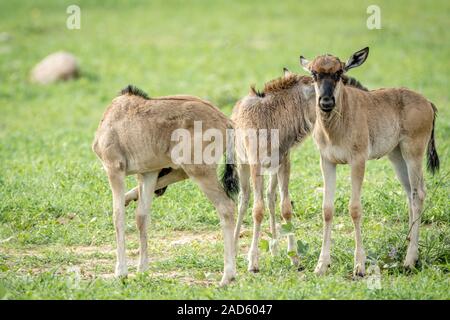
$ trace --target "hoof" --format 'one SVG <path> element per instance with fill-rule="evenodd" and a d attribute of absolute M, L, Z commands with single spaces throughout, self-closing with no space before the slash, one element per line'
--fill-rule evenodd
<path fill-rule="evenodd" d="M 405 269 L 411 270 L 415 269 L 418 261 L 418 254 L 414 253 L 416 254 L 407 254 L 407 255 L 404 261 L 403 265 Z"/>
<path fill-rule="evenodd" d="M 115 278 L 122 280 L 123 279 L 127 279 L 128 275 L 127 273 L 121 273 L 115 272 Z"/>
<path fill-rule="evenodd" d="M 250 272 L 256 273 L 259 272 L 259 262 L 258 255 L 256 254 L 249 254 L 248 257 L 248 269 L 246 269 Z"/>
<path fill-rule="evenodd" d="M 269 249 L 272 256 L 274 257 L 279 255 L 279 249 L 278 240 L 274 239 L 271 239 L 269 245 Z"/>
<path fill-rule="evenodd" d="M 300 264 L 300 260 L 298 256 L 299 255 L 294 255 L 296 256 L 290 256 L 291 265 L 295 267 L 298 267 Z"/>
<path fill-rule="evenodd" d="M 255 273 L 259 273 L 260 271 L 258 267 L 252 267 L 247 270 L 250 272 Z"/>
<path fill-rule="evenodd" d="M 403 264 L 403 266 L 406 270 L 411 271 L 415 269 L 416 269 L 417 261 L 418 260 L 409 260 L 411 261 L 405 260 Z"/>
<path fill-rule="evenodd" d="M 328 268 L 330 264 L 326 262 L 319 262 L 314 271 L 315 274 L 319 276 L 321 276 L 325 274 L 328 269 Z"/>
<path fill-rule="evenodd" d="M 223 287 L 228 285 L 235 280 L 235 276 L 227 276 L 225 274 L 219 284 L 220 287 Z"/>
<path fill-rule="evenodd" d="M 353 280 L 358 280 L 364 278 L 365 274 L 361 272 L 353 272 Z"/>
<path fill-rule="evenodd" d="M 137 269 L 138 272 L 144 272 L 148 271 L 149 267 L 148 268 L 148 263 L 146 264 L 142 264 L 142 265 L 140 264 Z"/>
<path fill-rule="evenodd" d="M 128 274 L 127 270 L 127 266 L 126 265 L 122 266 L 120 265 L 116 265 L 115 272 L 115 277 L 118 278 L 126 278 Z"/>
<path fill-rule="evenodd" d="M 132 201 L 136 201 L 136 199 L 125 199 L 125 204 L 124 204 L 126 208 Z"/>
<path fill-rule="evenodd" d="M 365 267 L 363 265 L 357 264 L 359 265 L 356 265 L 354 269 L 353 274 L 354 277 L 357 277 L 361 278 L 365 276 Z"/>

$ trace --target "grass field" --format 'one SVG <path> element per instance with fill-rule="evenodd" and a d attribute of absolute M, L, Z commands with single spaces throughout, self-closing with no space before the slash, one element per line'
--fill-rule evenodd
<path fill-rule="evenodd" d="M 76 1 L 81 9 L 81 30 L 66 29 L 66 8 L 72 1 L 0 1 L 0 33 L 9 34 L 0 40 L 0 298 L 13 299 L 176 299 L 219 299 L 450 299 L 450 163 L 450 112 L 449 97 L 450 49 L 450 1 L 375 1 L 381 10 L 382 30 L 368 30 L 366 9 L 373 1 L 306 2 L 292 1 L 190 1 L 186 6 L 180 1 L 143 1 Z M 209 99 L 229 115 L 234 103 L 247 92 L 251 83 L 261 88 L 264 82 L 280 76 L 284 65 L 299 73 L 298 56 L 302 54 L 309 58 L 327 51 L 344 58 L 366 45 L 372 48 L 367 63 L 349 73 L 370 88 L 405 86 L 422 93 L 439 108 L 436 130 L 437 147 L 441 158 L 441 171 L 437 176 L 425 175 L 428 193 L 421 227 L 420 266 L 408 275 L 401 268 L 406 249 L 407 207 L 403 192 L 387 159 L 369 162 L 363 190 L 363 238 L 371 263 L 381 267 L 381 289 L 371 289 L 366 280 L 352 281 L 353 249 L 353 226 L 347 210 L 350 188 L 348 167 L 339 166 L 331 269 L 325 277 L 317 277 L 312 272 L 320 251 L 322 222 L 321 213 L 321 177 L 317 151 L 311 139 L 293 152 L 291 194 L 295 204 L 294 226 L 297 237 L 307 246 L 302 255 L 303 272 L 290 267 L 284 238 L 280 257 L 272 258 L 269 252 L 262 252 L 260 274 L 247 273 L 245 256 L 250 242 L 251 212 L 245 219 L 245 233 L 238 256 L 238 280 L 226 288 L 217 288 L 223 266 L 222 253 L 223 247 L 218 219 L 212 206 L 192 182 L 187 181 L 169 187 L 165 195 L 154 201 L 149 233 L 150 271 L 135 276 L 138 243 L 134 219 L 135 204 L 127 208 L 127 243 L 131 274 L 126 281 L 114 280 L 115 246 L 110 192 L 106 176 L 90 147 L 95 129 L 106 106 L 122 87 L 131 82 L 147 91 L 150 96 L 186 93 Z M 80 60 L 83 76 L 75 81 L 47 86 L 29 84 L 28 75 L 33 65 L 48 54 L 61 49 L 74 53 Z M 134 177 L 129 177 L 129 188 L 135 185 Z M 268 232 L 267 214 L 263 229 Z"/>

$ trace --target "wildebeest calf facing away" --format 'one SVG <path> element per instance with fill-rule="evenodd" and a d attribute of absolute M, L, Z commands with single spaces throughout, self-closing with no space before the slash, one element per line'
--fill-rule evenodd
<path fill-rule="evenodd" d="M 175 130 L 181 130 L 189 133 L 192 150 L 199 145 L 194 139 L 194 122 L 199 121 L 202 125 L 202 133 L 209 129 L 216 129 L 226 138 L 226 130 L 232 127 L 230 120 L 212 104 L 199 98 L 191 96 L 169 96 L 149 99 L 145 93 L 133 86 L 128 86 L 112 102 L 105 112 L 97 130 L 92 148 L 101 161 L 108 176 L 113 198 L 113 209 L 117 246 L 117 261 L 115 271 L 116 276 L 127 276 L 127 268 L 125 246 L 125 176 L 136 173 L 139 183 L 139 197 L 136 214 L 136 221 L 140 236 L 140 254 L 138 271 L 145 271 L 148 266 L 147 239 L 147 227 L 148 217 L 154 192 L 164 187 L 158 180 L 159 173 L 164 169 L 171 168 L 171 172 L 163 177 L 169 183 L 189 177 L 199 186 L 218 211 L 224 237 L 224 272 L 221 285 L 227 284 L 236 276 L 235 253 L 233 234 L 235 226 L 234 215 L 235 205 L 230 196 L 233 192 L 237 192 L 238 180 L 233 164 L 226 164 L 222 181 L 217 178 L 217 163 L 208 164 L 195 162 L 178 163 L 172 159 L 172 152 L 179 142 L 172 139 L 172 135 Z M 200 141 L 201 152 L 209 145 L 204 141 Z M 226 149 L 225 144 L 222 150 Z"/>

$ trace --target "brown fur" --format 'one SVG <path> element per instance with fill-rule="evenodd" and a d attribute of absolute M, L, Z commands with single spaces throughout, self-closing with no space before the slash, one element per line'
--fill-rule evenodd
<path fill-rule="evenodd" d="M 140 236 L 140 260 L 138 270 L 143 272 L 148 266 L 147 247 L 147 215 L 150 210 L 153 193 L 169 184 L 189 177 L 195 181 L 217 209 L 224 234 L 225 250 L 225 264 L 222 284 L 228 284 L 235 276 L 235 253 L 233 237 L 234 223 L 234 203 L 228 196 L 224 187 L 219 181 L 216 174 L 217 164 L 175 164 L 171 158 L 171 150 L 180 142 L 171 140 L 172 132 L 177 129 L 187 129 L 191 134 L 191 145 L 194 150 L 194 121 L 201 121 L 203 131 L 212 128 L 218 130 L 226 137 L 226 129 L 232 127 L 231 121 L 212 104 L 199 98 L 190 96 L 169 96 L 149 99 L 141 90 L 128 86 L 121 96 L 115 98 L 105 112 L 96 133 L 92 148 L 101 161 L 108 175 L 113 195 L 114 224 L 116 228 L 117 254 L 116 276 L 125 276 L 127 272 L 125 253 L 125 203 L 131 199 L 125 199 L 125 175 L 137 174 L 139 182 L 138 191 L 132 190 L 132 195 L 139 199 L 136 215 L 136 220 Z M 168 174 L 160 175 L 161 184 L 157 181 L 162 169 Z M 203 149 L 207 146 L 209 142 L 204 142 Z M 226 151 L 226 140 L 222 149 Z M 171 172 L 164 168 L 172 168 Z M 194 154 L 192 149 L 192 159 Z"/>
<path fill-rule="evenodd" d="M 334 73 L 342 69 L 343 65 L 343 63 L 337 58 L 331 55 L 328 54 L 326 55 L 319 56 L 312 61 L 309 65 L 310 70 L 313 70 L 318 73 Z"/>
<path fill-rule="evenodd" d="M 174 129 L 185 128 L 193 133 L 193 121 L 202 121 L 204 127 L 215 128 L 224 132 L 231 124 L 228 118 L 216 108 L 209 103 L 195 97 L 183 96 L 174 96 L 155 98 L 148 100 L 139 96 L 125 95 L 114 99 L 112 103 L 105 112 L 98 129 L 93 146 L 94 150 L 102 160 L 109 160 L 108 164 L 123 168 L 127 174 L 132 174 L 154 170 L 159 170 L 172 164 L 170 158 L 170 151 L 176 142 L 171 141 L 171 135 Z M 152 145 L 154 150 L 147 150 L 143 152 L 141 144 L 145 142 Z M 110 146 L 113 140 L 119 150 L 112 150 Z M 115 154 L 120 150 L 123 154 Z"/>
<path fill-rule="evenodd" d="M 270 215 L 270 225 L 273 241 L 276 242 L 277 234 L 275 223 L 275 188 L 279 182 L 281 198 L 280 202 L 282 215 L 285 221 L 290 221 L 292 217 L 292 208 L 288 188 L 290 171 L 289 150 L 296 145 L 301 143 L 311 132 L 316 119 L 315 104 L 315 96 L 312 77 L 296 75 L 285 68 L 283 77 L 271 81 L 265 84 L 263 92 L 258 92 L 253 86 L 249 95 L 237 102 L 233 110 L 232 119 L 236 129 L 279 129 L 279 142 L 280 166 L 277 173 L 271 174 L 267 192 L 268 204 Z M 260 165 L 254 165 L 240 164 L 239 169 L 241 188 L 238 219 L 235 234 L 235 241 L 239 240 L 240 227 L 249 202 L 250 186 L 248 181 L 251 177 L 254 194 L 253 216 L 254 220 L 254 228 L 252 245 L 249 251 L 249 271 L 259 271 L 258 260 L 258 246 L 260 227 L 264 212 L 263 187 L 263 177 L 260 172 Z M 288 251 L 296 251 L 296 243 L 293 235 L 288 236 Z M 298 264 L 298 257 L 290 253 L 293 264 Z M 248 147 L 245 151 L 247 156 L 254 159 L 256 155 L 251 155 Z M 355 79 L 354 86 L 363 87 Z M 272 253 L 276 252 L 276 246 L 270 248 Z M 245 146 L 245 141 L 239 142 Z M 269 147 L 271 143 L 269 134 Z"/>
<path fill-rule="evenodd" d="M 310 77 L 302 76 L 291 73 L 289 75 L 275 79 L 266 83 L 264 87 L 264 93 L 267 94 L 274 93 L 272 94 L 278 93 L 278 91 L 289 89 L 296 85 L 300 83 L 305 84 L 312 84 L 312 80 Z"/>
<path fill-rule="evenodd" d="M 268 82 L 263 89 L 264 97 L 262 98 L 252 94 L 238 101 L 235 106 L 231 117 L 236 129 L 280 129 L 280 154 L 286 154 L 289 149 L 296 143 L 300 142 L 311 132 L 313 124 L 315 120 L 314 99 L 312 86 L 306 86 L 312 82 L 311 77 L 306 77 L 293 74 Z M 302 90 L 308 90 L 309 96 L 305 96 Z"/>
<path fill-rule="evenodd" d="M 349 211 L 355 227 L 355 275 L 364 275 L 365 254 L 362 246 L 361 227 L 362 208 L 360 199 L 366 161 L 380 158 L 387 155 L 393 164 L 399 179 L 407 193 L 410 210 L 410 225 L 411 239 L 403 266 L 412 268 L 418 259 L 418 248 L 419 226 L 425 192 L 422 170 L 422 160 L 428 144 L 432 167 L 438 167 L 439 161 L 434 144 L 434 119 L 436 111 L 432 104 L 420 94 L 405 88 L 381 89 L 366 92 L 344 85 L 340 79 L 333 88 L 335 104 L 333 109 L 327 112 L 320 108 L 318 97 L 316 105 L 316 120 L 313 136 L 321 155 L 321 163 L 324 180 L 324 189 L 323 212 L 325 224 L 324 229 L 324 239 L 316 273 L 323 274 L 330 263 L 330 238 L 335 186 L 336 164 L 350 164 L 351 168 L 352 194 L 349 206 Z M 318 57 L 308 64 L 301 62 L 313 73 L 337 73 L 362 64 L 367 56 L 369 48 L 365 48 L 352 56 L 346 64 L 341 63 L 339 59 L 330 55 Z M 316 95 L 320 94 L 321 78 L 315 81 Z"/>
<path fill-rule="evenodd" d="M 279 181 L 280 187 L 282 214 L 286 221 L 290 221 L 292 214 L 292 207 L 285 205 L 290 202 L 288 190 L 290 163 L 289 165 L 289 151 L 294 145 L 303 141 L 311 131 L 315 120 L 314 101 L 314 93 L 310 78 L 297 75 L 285 70 L 283 77 L 271 81 L 265 84 L 262 94 L 252 89 L 249 95 L 243 98 L 236 103 L 231 117 L 236 129 L 244 130 L 249 129 L 279 129 L 279 146 L 273 145 L 268 135 L 268 154 L 271 154 L 270 149 L 279 147 L 280 165 L 277 173 L 271 174 L 267 195 L 269 201 L 270 223 L 272 238 L 270 249 L 273 255 L 277 253 L 277 235 L 275 219 L 275 189 Z M 253 216 L 253 238 L 251 247 L 249 251 L 249 270 L 255 272 L 259 271 L 258 256 L 258 250 L 260 230 L 265 208 L 263 197 L 263 178 L 260 164 L 249 164 L 240 163 L 239 168 L 239 176 L 241 193 L 240 198 L 238 219 L 235 234 L 236 247 L 239 237 L 240 227 L 249 202 L 250 190 L 249 179 L 251 178 L 254 193 Z M 244 146 L 248 160 L 256 159 L 257 155 L 251 153 L 245 137 L 236 137 L 244 140 L 235 142 Z M 288 251 L 295 251 L 296 242 L 293 235 L 288 236 Z M 290 254 L 292 264 L 298 264 L 298 256 Z"/>

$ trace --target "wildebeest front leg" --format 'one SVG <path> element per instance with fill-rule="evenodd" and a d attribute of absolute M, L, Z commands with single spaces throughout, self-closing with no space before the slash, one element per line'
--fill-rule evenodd
<path fill-rule="evenodd" d="M 330 162 L 323 157 L 321 157 L 321 166 L 324 184 L 324 192 L 322 210 L 323 208 L 323 238 L 322 247 L 318 263 L 314 272 L 319 275 L 324 274 L 328 268 L 331 262 L 330 254 L 331 238 L 331 228 L 334 210 L 334 199 L 336 184 L 336 164 Z"/>
<path fill-rule="evenodd" d="M 354 264 L 354 275 L 357 276 L 361 276 L 361 277 L 365 275 L 365 265 L 366 257 L 363 246 L 361 231 L 362 208 L 361 203 L 361 193 L 362 185 L 364 177 L 365 169 L 365 159 L 359 159 L 354 161 L 351 165 L 351 173 L 352 195 L 350 200 L 349 209 L 353 221 L 355 232 L 355 241 Z"/>

